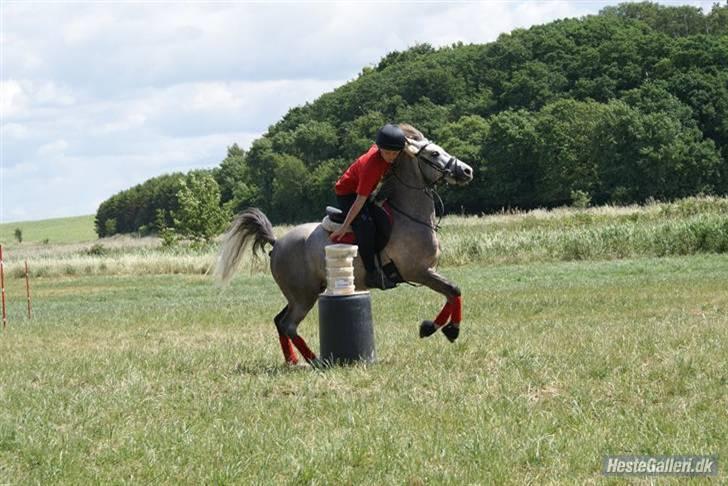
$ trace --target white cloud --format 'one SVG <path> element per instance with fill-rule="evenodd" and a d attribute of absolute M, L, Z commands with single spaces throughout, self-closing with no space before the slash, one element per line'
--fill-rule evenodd
<path fill-rule="evenodd" d="M 18 81 L 10 79 L 6 81 L 0 81 L 0 114 L 2 114 L 3 119 L 14 116 L 22 111 L 26 102 L 26 97 L 22 87 Z"/>
<path fill-rule="evenodd" d="M 29 133 L 29 129 L 25 126 L 21 124 L 17 123 L 7 123 L 0 126 L 0 131 L 2 134 L 2 138 L 8 137 L 16 139 L 22 139 L 28 137 Z"/>
<path fill-rule="evenodd" d="M 104 133 L 121 132 L 128 131 L 135 128 L 140 127 L 146 122 L 147 118 L 144 114 L 136 113 L 128 113 L 120 119 L 115 119 L 104 123 L 98 127 L 98 133 Z"/>
<path fill-rule="evenodd" d="M 70 145 L 64 140 L 57 140 L 50 143 L 42 145 L 37 151 L 38 155 L 44 157 L 52 156 L 56 156 L 59 154 L 63 154 Z"/>
<path fill-rule="evenodd" d="M 74 104 L 76 100 L 69 89 L 58 85 L 51 81 L 44 80 L 36 82 L 32 81 L 27 82 L 29 96 L 34 104 L 41 105 L 55 105 L 66 106 Z"/>
<path fill-rule="evenodd" d="M 115 26 L 114 17 L 111 12 L 98 9 L 92 10 L 73 17 L 69 22 L 61 27 L 61 33 L 63 41 L 70 47 L 81 44 L 92 42 L 96 39 L 101 37 L 107 32 Z"/>

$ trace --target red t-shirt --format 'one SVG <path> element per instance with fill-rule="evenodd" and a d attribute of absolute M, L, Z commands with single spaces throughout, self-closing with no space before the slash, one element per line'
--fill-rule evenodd
<path fill-rule="evenodd" d="M 335 194 L 341 196 L 355 193 L 358 195 L 369 196 L 377 186 L 383 176 L 389 169 L 391 165 L 387 161 L 383 159 L 376 144 L 375 144 L 364 154 L 357 159 L 345 172 L 338 180 L 335 185 Z"/>

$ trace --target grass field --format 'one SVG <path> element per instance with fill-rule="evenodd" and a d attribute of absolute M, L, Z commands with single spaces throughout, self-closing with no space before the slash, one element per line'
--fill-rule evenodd
<path fill-rule="evenodd" d="M 47 239 L 49 244 L 62 243 L 71 243 L 94 240 L 98 238 L 94 229 L 94 215 L 52 219 L 38 221 L 31 221 L 7 223 L 0 224 L 0 244 L 11 245 L 16 243 L 15 230 L 20 229 L 22 233 L 23 241 L 27 243 L 42 243 Z"/>
<path fill-rule="evenodd" d="M 158 239 L 123 237 L 94 240 L 91 218 L 0 226 L 3 243 L 20 226 L 27 240 L 5 243 L 9 327 L 0 333 L 0 484 L 95 483 L 280 484 L 622 484 L 600 475 L 604 455 L 719 455 L 719 478 L 691 479 L 691 484 L 726 483 L 728 448 L 728 199 L 701 198 L 642 207 L 567 209 L 442 220 L 443 272 L 464 290 L 464 321 L 459 341 L 451 345 L 440 333 L 425 340 L 417 338 L 419 321 L 433 318 L 444 302 L 430 290 L 406 287 L 372 294 L 378 364 L 323 370 L 284 367 L 272 318 L 284 304 L 263 259 L 245 265 L 230 287 L 221 291 L 204 274 L 214 260 L 215 247 L 162 249 Z M 27 320 L 22 263 L 31 263 L 34 318 Z M 318 347 L 316 309 L 299 328 L 313 349 Z M 681 483 L 676 477 L 659 483 Z"/>
<path fill-rule="evenodd" d="M 419 319 L 432 318 L 443 302 L 432 291 L 407 287 L 373 294 L 378 364 L 321 371 L 284 367 L 271 318 L 283 304 L 271 277 L 265 273 L 241 274 L 221 293 L 203 275 L 37 277 L 34 282 L 35 318 L 25 321 L 22 279 L 10 279 L 10 327 L 0 335 L 0 484 L 65 483 L 453 484 L 621 483 L 600 476 L 601 462 L 605 454 L 717 454 L 723 462 L 728 455 L 728 366 L 725 358 L 728 345 L 728 255 L 699 255 L 682 257 L 443 268 L 464 290 L 464 321 L 460 341 L 450 345 L 440 333 L 424 341 L 417 337 Z M 317 348 L 317 316 L 314 311 L 301 326 L 301 333 Z M 716 484 L 716 478 L 691 480 L 691 484 Z M 726 482 L 725 465 L 721 461 L 718 482 Z"/>

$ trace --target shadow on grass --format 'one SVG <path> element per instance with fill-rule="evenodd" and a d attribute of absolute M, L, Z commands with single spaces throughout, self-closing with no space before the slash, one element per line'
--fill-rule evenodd
<path fill-rule="evenodd" d="M 238 362 L 230 371 L 231 374 L 253 376 L 275 376 L 288 375 L 294 373 L 300 373 L 306 371 L 313 371 L 316 369 L 305 363 L 296 365 L 292 365 L 281 363 L 274 364 L 267 360 L 259 360 L 244 362 Z"/>
<path fill-rule="evenodd" d="M 295 373 L 308 372 L 313 372 L 324 373 L 328 371 L 347 369 L 351 370 L 358 369 L 365 369 L 384 364 L 391 364 L 389 360 L 384 360 L 372 362 L 340 362 L 334 363 L 318 360 L 314 363 L 310 364 L 302 361 L 295 365 L 281 363 L 273 364 L 266 360 L 259 360 L 244 362 L 238 362 L 230 373 L 236 375 L 259 376 L 283 376 Z"/>

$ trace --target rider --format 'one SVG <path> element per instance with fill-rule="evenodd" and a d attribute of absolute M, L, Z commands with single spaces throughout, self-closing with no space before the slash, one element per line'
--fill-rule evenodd
<path fill-rule="evenodd" d="M 347 215 L 340 227 L 329 236 L 335 242 L 352 228 L 356 236 L 359 252 L 366 271 L 365 283 L 368 288 L 391 289 L 396 285 L 375 266 L 375 225 L 367 199 L 405 147 L 406 141 L 405 134 L 399 126 L 386 123 L 377 133 L 375 143 L 348 168 L 335 184 L 335 191 L 340 209 Z"/>

